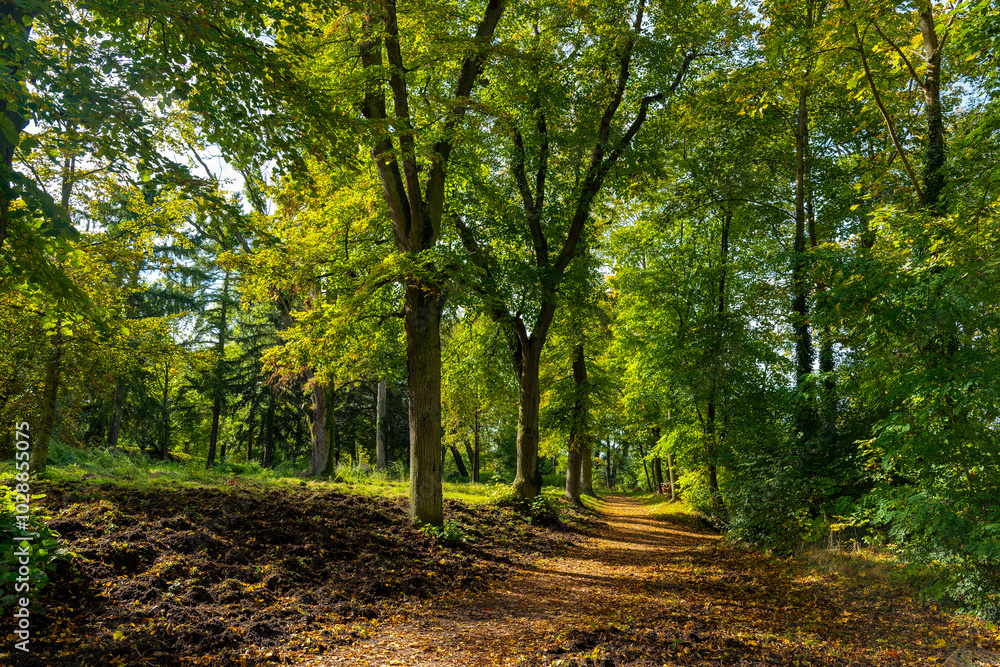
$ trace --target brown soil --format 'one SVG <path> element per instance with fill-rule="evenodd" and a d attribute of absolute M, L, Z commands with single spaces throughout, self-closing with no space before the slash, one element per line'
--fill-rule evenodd
<path fill-rule="evenodd" d="M 14 659 L 31 666 L 230 664 L 258 664 L 286 661 L 292 653 L 319 652 L 364 636 L 367 628 L 389 618 L 401 601 L 437 598 L 444 591 L 476 591 L 514 571 L 514 567 L 569 543 L 569 534 L 535 527 L 510 509 L 446 502 L 446 517 L 459 523 L 468 541 L 448 544 L 409 527 L 403 499 L 387 500 L 322 490 L 268 491 L 234 481 L 230 489 L 138 492 L 117 488 L 45 488 L 51 527 L 63 535 L 66 546 L 77 554 L 73 567 L 62 566 L 42 592 L 41 607 L 32 616 L 31 654 L 8 654 L 12 641 L 0 646 L 0 665 Z"/>

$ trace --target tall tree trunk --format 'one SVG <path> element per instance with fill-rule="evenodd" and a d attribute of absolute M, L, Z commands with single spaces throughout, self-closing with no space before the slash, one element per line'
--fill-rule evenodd
<path fill-rule="evenodd" d="M 585 447 L 588 435 L 587 430 L 587 377 L 584 345 L 582 341 L 575 346 L 573 361 L 574 400 L 568 452 L 565 497 L 575 504 L 581 505 L 580 495 L 582 478 L 582 452 Z"/>
<path fill-rule="evenodd" d="M 519 395 L 517 437 L 517 470 L 513 485 L 515 497 L 522 500 L 534 498 L 540 492 L 541 484 L 538 466 L 539 416 L 540 394 L 539 382 L 541 349 L 544 343 L 544 338 L 529 338 L 520 345 L 520 361 L 515 355 L 515 368 L 520 367 L 520 371 L 517 375 L 519 383 Z"/>
<path fill-rule="evenodd" d="M 377 169 L 392 224 L 393 237 L 398 251 L 417 259 L 422 252 L 434 249 L 439 239 L 445 198 L 447 165 L 471 96 L 490 50 L 496 28 L 506 9 L 506 0 L 489 0 L 475 32 L 476 47 L 469 50 L 459 69 L 453 96 L 441 107 L 446 121 L 425 165 L 420 165 L 409 108 L 409 92 L 394 1 L 370 6 L 364 18 L 359 52 L 362 69 L 379 73 L 371 78 L 360 109 L 364 117 L 386 127 L 371 147 L 371 155 Z M 440 313 L 444 302 L 440 286 L 412 276 L 405 285 L 404 326 L 407 342 L 410 436 L 410 517 L 413 522 L 440 525 L 443 521 L 440 451 L 441 445 L 441 385 Z M 385 86 L 381 80 L 385 58 L 388 62 L 389 82 L 393 105 L 393 122 L 389 123 Z M 427 175 L 424 187 L 420 186 L 421 170 Z M 390 134 L 389 125 L 406 130 Z"/>
<path fill-rule="evenodd" d="M 717 470 L 715 459 L 717 446 L 716 407 L 714 402 L 709 402 L 707 408 L 707 416 L 704 436 L 704 452 L 706 459 L 706 479 L 713 505 L 721 517 L 725 515 L 726 509 L 719 490 Z"/>
<path fill-rule="evenodd" d="M 470 469 L 469 471 L 471 475 L 469 480 L 474 482 L 476 481 L 474 471 L 474 470 L 470 467 L 474 465 L 475 453 L 471 444 L 468 439 L 465 439 L 463 443 L 469 463 Z"/>
<path fill-rule="evenodd" d="M 223 377 L 225 364 L 225 347 L 227 328 L 228 300 L 230 272 L 227 268 L 225 273 L 221 303 L 218 340 L 216 346 L 217 359 L 216 363 L 212 415 L 212 422 L 209 440 L 209 449 L 205 468 L 212 468 L 215 464 L 216 450 L 219 432 L 219 425 L 224 397 Z"/>
<path fill-rule="evenodd" d="M 246 455 L 246 462 L 248 463 L 253 460 L 253 448 L 255 435 L 256 419 L 256 413 L 258 407 L 256 397 L 251 405 L 251 406 L 248 416 L 248 433 Z"/>
<path fill-rule="evenodd" d="M 388 419 L 387 386 L 384 381 L 379 381 L 377 387 L 376 410 L 376 470 L 385 470 L 388 464 L 387 446 L 388 438 Z"/>
<path fill-rule="evenodd" d="M 655 493 L 658 495 L 662 495 L 663 476 L 662 473 L 662 461 L 661 457 L 657 456 L 653 458 L 652 463 L 653 480 L 655 487 Z"/>
<path fill-rule="evenodd" d="M 61 376 L 61 365 L 63 349 L 62 333 L 57 333 L 53 336 L 51 353 L 45 367 L 45 378 L 43 388 L 41 411 L 37 437 L 31 452 L 29 464 L 31 470 L 37 474 L 43 474 L 46 470 L 49 445 L 55 422 L 55 415 Z"/>
<path fill-rule="evenodd" d="M 565 498 L 571 502 L 578 505 L 582 504 L 580 499 L 582 484 L 583 466 L 582 445 L 573 446 L 572 441 L 567 456 L 567 466 L 565 490 Z"/>
<path fill-rule="evenodd" d="M 458 448 L 453 445 L 448 445 L 458 469 L 459 475 L 462 477 L 469 477 L 468 471 L 465 465 Z"/>
<path fill-rule="evenodd" d="M 605 470 L 606 484 L 609 491 L 613 488 L 614 484 L 613 476 L 612 455 L 612 446 L 610 438 L 607 443 L 606 456 L 606 465 Z"/>
<path fill-rule="evenodd" d="M 672 454 L 667 454 L 667 461 L 668 473 L 670 492 L 670 502 L 676 502 L 677 497 L 676 494 L 676 484 L 674 460 Z"/>
<path fill-rule="evenodd" d="M 273 433 L 274 428 L 275 398 L 272 391 L 268 391 L 268 404 L 263 427 L 263 431 L 264 439 L 262 457 L 262 467 L 267 468 L 271 467 L 273 455 L 273 444 L 274 440 Z"/>
<path fill-rule="evenodd" d="M 793 330 L 796 360 L 796 385 L 800 391 L 804 390 L 813 369 L 814 354 L 809 323 L 808 302 L 809 287 L 807 277 L 806 232 L 807 217 L 806 212 L 807 155 L 809 137 L 808 114 L 809 85 L 804 84 L 799 96 L 796 132 L 795 233 L 792 274 L 793 290 Z M 816 420 L 813 402 L 801 393 L 796 410 L 796 428 L 799 434 L 799 446 L 803 451 L 812 447 L 816 429 Z"/>
<path fill-rule="evenodd" d="M 478 407 L 474 414 L 474 444 L 472 464 L 473 470 L 473 482 L 479 483 L 480 479 L 480 453 L 481 449 L 480 440 L 480 410 Z"/>
<path fill-rule="evenodd" d="M 331 427 L 332 415 L 331 398 L 333 382 L 324 382 L 314 381 L 312 390 L 314 404 L 311 422 L 311 436 L 310 465 L 307 472 L 307 476 L 316 477 L 330 474 L 331 462 L 330 452 L 331 446 Z"/>
<path fill-rule="evenodd" d="M 169 377 L 170 365 L 169 361 L 164 361 L 164 370 L 162 402 L 162 410 L 163 426 L 161 440 L 160 454 L 162 460 L 166 461 L 168 456 L 170 431 L 169 426 L 169 421 L 170 417 L 169 410 Z"/>
<path fill-rule="evenodd" d="M 581 494 L 590 496 L 596 498 L 598 497 L 593 486 L 593 452 L 588 440 L 588 443 L 582 453 L 582 457 Z"/>
<path fill-rule="evenodd" d="M 441 448 L 441 361 L 440 326 L 441 298 L 419 285 L 408 285 L 405 294 L 404 324 L 406 332 L 409 393 L 410 456 L 410 491 L 409 518 L 416 523 L 439 525 L 443 523 Z"/>
<path fill-rule="evenodd" d="M 642 460 L 643 462 L 644 472 L 648 490 L 650 493 L 654 493 L 650 475 L 648 463 L 644 456 Z"/>
<path fill-rule="evenodd" d="M 121 412 L 125 389 L 126 387 L 124 379 L 119 378 L 116 383 L 116 387 L 113 401 L 113 405 L 108 432 L 107 443 L 107 447 L 111 449 L 117 448 L 119 437 L 121 421 Z"/>
<path fill-rule="evenodd" d="M 923 0 L 919 5 L 919 20 L 923 43 L 926 72 L 923 87 L 927 125 L 927 151 L 923 173 L 925 205 L 935 214 L 945 213 L 941 197 L 946 181 L 944 170 L 946 159 L 943 113 L 940 96 L 941 74 L 941 47 L 936 32 L 932 3 L 927 0 Z"/>

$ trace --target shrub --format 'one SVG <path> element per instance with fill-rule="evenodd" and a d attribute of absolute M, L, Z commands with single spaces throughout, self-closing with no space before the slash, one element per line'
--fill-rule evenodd
<path fill-rule="evenodd" d="M 49 583 L 49 572 L 55 571 L 60 561 L 69 562 L 75 555 L 60 546 L 58 533 L 50 529 L 45 522 L 50 518 L 38 512 L 32 502 L 28 517 L 27 531 L 22 531 L 17 522 L 17 493 L 12 489 L 4 488 L 0 497 L 0 589 L 4 593 L 0 598 L 0 611 L 16 605 L 18 598 L 25 597 L 37 602 L 39 591 Z M 15 588 L 18 577 L 19 563 L 14 551 L 23 544 L 28 545 L 30 569 L 28 591 L 17 592 Z M 32 535 L 31 541 L 15 541 L 15 536 Z M 45 494 L 31 495 L 31 501 L 42 498 Z"/>

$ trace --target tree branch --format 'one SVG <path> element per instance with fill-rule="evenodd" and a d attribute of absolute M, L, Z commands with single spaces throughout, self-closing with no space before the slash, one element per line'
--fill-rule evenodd
<path fill-rule="evenodd" d="M 924 83 L 909 60 L 899 46 L 884 33 L 873 20 L 871 24 L 885 42 L 889 44 L 894 49 L 904 62 L 912 78 L 922 90 L 924 87 Z M 857 31 L 856 21 L 853 28 Z M 860 37 L 857 38 L 860 44 Z M 849 9 L 849 3 L 847 5 Z"/>
<path fill-rule="evenodd" d="M 392 220 L 393 234 L 398 249 L 403 252 L 410 251 L 410 207 L 397 161 L 391 156 L 393 149 L 391 138 L 384 134 L 371 149 L 371 155 L 376 164 Z M 373 25 L 374 19 L 370 7 L 363 20 L 363 30 L 365 37 L 359 46 L 363 69 L 369 76 L 363 102 L 361 106 L 362 113 L 368 120 L 386 121 L 386 105 L 384 93 L 378 89 L 381 85 L 376 78 L 382 75 L 378 72 L 382 64 L 381 41 L 374 35 Z"/>

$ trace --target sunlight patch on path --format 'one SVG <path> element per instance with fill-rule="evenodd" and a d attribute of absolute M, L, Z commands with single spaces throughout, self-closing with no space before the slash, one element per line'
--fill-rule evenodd
<path fill-rule="evenodd" d="M 637 499 L 608 495 L 602 512 L 608 528 L 576 545 L 561 556 L 541 559 L 487 593 L 477 593 L 470 596 L 432 599 L 410 609 L 410 620 L 377 629 L 371 638 L 301 662 L 312 667 L 370 666 L 445 667 L 496 667 L 516 664 L 520 658 L 552 645 L 565 631 L 633 621 L 637 612 L 668 606 L 668 597 L 654 583 L 691 549 L 713 542 L 718 536 L 691 532 L 665 518 L 654 517 Z"/>

